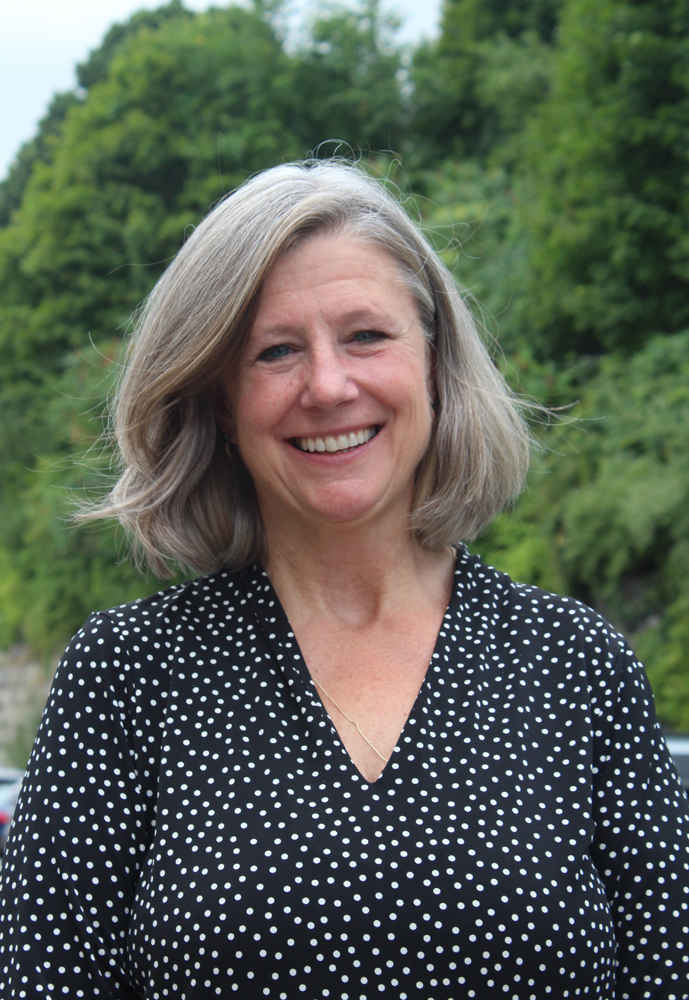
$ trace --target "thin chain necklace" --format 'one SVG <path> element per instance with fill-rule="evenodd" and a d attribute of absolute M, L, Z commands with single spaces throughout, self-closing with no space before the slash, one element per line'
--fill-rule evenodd
<path fill-rule="evenodd" d="M 389 762 L 390 757 L 385 757 L 373 744 L 367 736 L 362 731 L 358 723 L 347 714 L 337 703 L 319 681 L 313 678 L 314 682 L 322 691 L 337 710 L 343 715 L 346 720 L 356 728 L 359 734 L 380 759 L 386 763 Z"/>

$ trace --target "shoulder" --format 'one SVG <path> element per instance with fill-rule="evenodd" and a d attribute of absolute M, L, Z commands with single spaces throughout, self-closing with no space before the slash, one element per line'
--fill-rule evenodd
<path fill-rule="evenodd" d="M 251 596 L 247 591 L 246 572 L 221 571 L 212 575 L 193 579 L 164 589 L 147 597 L 92 613 L 69 645 L 88 643 L 90 652 L 97 651 L 98 647 L 116 640 L 130 648 L 135 648 L 138 643 L 177 641 L 192 631 L 199 622 L 210 623 L 231 618 L 243 608 Z"/>
<path fill-rule="evenodd" d="M 515 582 L 508 576 L 487 565 L 478 557 L 465 552 L 457 560 L 458 587 L 464 585 L 463 608 L 474 607 L 482 608 L 482 631 L 474 629 L 475 641 L 490 650 L 491 661 L 496 670 L 505 670 L 526 694 L 529 705 L 548 704 L 549 710 L 565 712 L 568 727 L 582 710 L 600 741 L 595 750 L 601 760 L 605 755 L 606 741 L 616 741 L 622 731 L 636 740 L 640 731 L 656 732 L 655 708 L 652 691 L 644 670 L 624 636 L 594 610 L 575 599 L 546 592 L 536 587 Z"/>
<path fill-rule="evenodd" d="M 105 683 L 118 689 L 127 688 L 131 697 L 138 685 L 145 682 L 162 683 L 180 649 L 199 642 L 201 626 L 206 633 L 214 628 L 214 622 L 229 620 L 246 600 L 246 591 L 240 574 L 227 571 L 185 582 L 162 590 L 150 596 L 92 613 L 67 646 L 57 671 L 56 680 L 83 683 L 86 674 L 89 685 Z"/>
<path fill-rule="evenodd" d="M 104 628 L 108 624 L 126 634 L 145 627 L 165 631 L 188 616 L 203 612 L 210 614 L 221 611 L 225 613 L 245 598 L 241 572 L 221 571 L 212 575 L 193 579 L 164 589 L 144 598 L 95 612 L 88 619 L 85 627 L 93 623 L 103 623 Z"/>
<path fill-rule="evenodd" d="M 459 553 L 457 561 L 457 587 L 471 591 L 472 602 L 483 608 L 493 627 L 523 655 L 547 659 L 553 663 L 569 663 L 584 659 L 596 669 L 602 662 L 621 664 L 634 662 L 634 655 L 624 636 L 600 614 L 585 604 L 571 597 L 550 593 L 535 586 L 516 582 L 466 550 Z"/>

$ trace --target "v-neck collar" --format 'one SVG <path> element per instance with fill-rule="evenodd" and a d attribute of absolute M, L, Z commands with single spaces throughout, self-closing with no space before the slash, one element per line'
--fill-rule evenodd
<path fill-rule="evenodd" d="M 419 691 L 389 759 L 378 778 L 373 783 L 363 775 L 352 759 L 322 701 L 304 658 L 289 620 L 266 571 L 260 563 L 244 569 L 240 574 L 256 618 L 291 694 L 301 712 L 307 716 L 314 714 L 329 727 L 334 751 L 344 756 L 352 773 L 365 785 L 380 787 L 386 777 L 396 770 L 391 764 L 400 765 L 409 731 L 418 724 L 432 694 L 435 666 L 440 658 L 447 634 L 446 628 L 457 615 L 457 603 L 460 599 L 456 583 L 460 568 L 467 555 L 466 550 L 459 548 L 455 561 L 451 594 L 436 637 L 432 654 Z"/>

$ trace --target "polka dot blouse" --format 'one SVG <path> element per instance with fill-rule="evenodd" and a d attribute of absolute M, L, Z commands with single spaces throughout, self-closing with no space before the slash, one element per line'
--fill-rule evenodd
<path fill-rule="evenodd" d="M 460 550 L 452 596 L 425 681 L 389 764 L 375 784 L 365 781 L 350 760 L 316 692 L 285 615 L 262 568 L 222 573 L 92 617 L 71 644 L 57 673 L 28 771 L 3 873 L 0 995 L 4 998 L 241 998 L 372 1000 L 382 995 L 401 1000 L 640 998 L 689 998 L 689 807 L 656 724 L 647 680 L 621 639 L 587 607 L 513 582 Z"/>

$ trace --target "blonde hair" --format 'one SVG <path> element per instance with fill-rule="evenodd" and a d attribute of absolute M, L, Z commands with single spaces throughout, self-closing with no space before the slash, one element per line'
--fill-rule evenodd
<path fill-rule="evenodd" d="M 137 319 L 115 403 L 114 431 L 119 449 L 121 475 L 108 497 L 81 510 L 79 521 L 116 517 L 134 537 L 137 564 L 147 563 L 158 576 L 170 573 L 170 560 L 197 573 L 244 566 L 262 557 L 264 546 L 263 528 L 252 480 L 239 457 L 228 459 L 210 400 L 222 374 L 232 370 L 248 334 L 262 282 L 273 262 L 312 234 L 345 232 L 392 255 L 414 297 L 432 351 L 437 389 L 436 413 L 430 446 L 418 469 L 409 527 L 422 545 L 433 549 L 475 537 L 522 489 L 529 461 L 530 437 L 520 405 L 493 364 L 455 280 L 393 195 L 355 164 L 332 160 L 282 165 L 260 173 L 224 199 L 193 232 L 151 292 Z"/>

